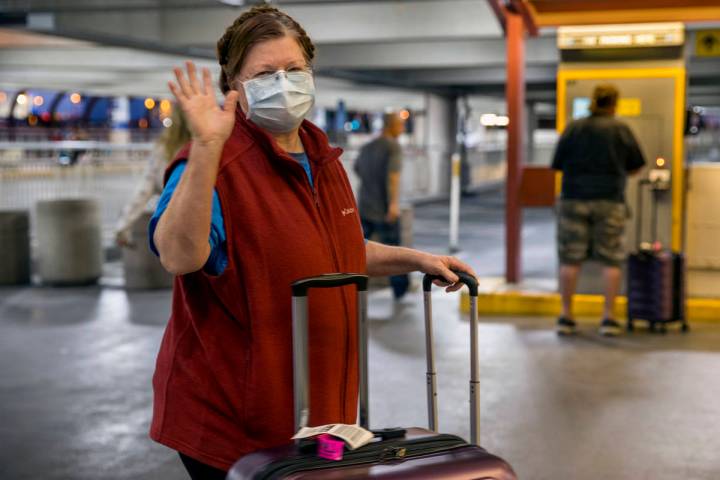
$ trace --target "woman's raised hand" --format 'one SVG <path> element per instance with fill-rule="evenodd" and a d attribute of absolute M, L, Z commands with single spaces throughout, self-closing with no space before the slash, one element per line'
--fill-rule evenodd
<path fill-rule="evenodd" d="M 187 78 L 181 68 L 174 68 L 177 84 L 171 81 L 168 82 L 169 87 L 181 108 L 187 120 L 194 141 L 202 144 L 222 146 L 230 135 L 234 126 L 235 112 L 239 94 L 234 90 L 228 92 L 225 97 L 224 105 L 221 109 L 217 103 L 209 69 L 202 68 L 202 83 L 198 77 L 195 65 L 190 61 L 186 61 Z"/>

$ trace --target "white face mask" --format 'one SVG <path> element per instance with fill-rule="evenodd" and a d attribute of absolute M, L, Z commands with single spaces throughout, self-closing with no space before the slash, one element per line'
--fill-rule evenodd
<path fill-rule="evenodd" d="M 283 133 L 291 131 L 298 127 L 314 104 L 315 88 L 312 74 L 305 71 L 288 72 L 281 70 L 274 73 L 242 82 L 248 104 L 247 118 L 257 125 L 275 133 Z"/>

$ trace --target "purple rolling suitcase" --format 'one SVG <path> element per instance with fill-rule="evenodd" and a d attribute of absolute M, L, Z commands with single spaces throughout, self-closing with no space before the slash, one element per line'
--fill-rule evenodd
<path fill-rule="evenodd" d="M 426 275 L 423 281 L 425 313 L 427 367 L 427 397 L 429 428 L 388 429 L 375 432 L 377 438 L 369 444 L 352 451 L 346 450 L 342 460 L 334 461 L 318 458 L 314 451 L 314 442 L 297 442 L 248 454 L 237 461 L 228 474 L 228 480 L 313 479 L 355 479 L 368 478 L 395 479 L 516 480 L 516 475 L 507 462 L 487 452 L 478 445 L 480 433 L 479 428 L 479 359 L 477 343 L 478 318 L 477 313 L 478 282 L 471 276 L 459 273 L 461 280 L 470 289 L 471 307 L 470 335 L 471 347 L 470 411 L 471 423 L 471 443 L 456 436 L 437 433 L 437 398 L 432 329 L 431 289 L 433 280 L 439 277 Z M 358 301 L 359 355 L 359 424 L 369 429 L 367 363 L 367 276 L 358 274 L 331 274 L 301 280 L 293 283 L 293 325 L 295 412 L 297 428 L 306 427 L 309 411 L 307 342 L 307 293 L 309 288 L 327 288 L 353 284 L 357 286 Z"/>
<path fill-rule="evenodd" d="M 630 254 L 628 258 L 627 281 L 627 330 L 632 331 L 636 320 L 648 322 L 650 330 L 665 333 L 667 323 L 680 322 L 682 331 L 686 333 L 689 329 L 685 313 L 685 259 L 683 253 L 675 253 L 666 249 L 657 249 L 652 246 L 643 248 L 641 215 L 642 209 L 642 185 L 649 185 L 650 181 L 641 181 L 638 185 L 638 207 L 636 228 L 638 239 L 638 247 L 636 252 Z M 657 203 L 653 201 L 651 227 L 654 244 L 657 239 Z"/>

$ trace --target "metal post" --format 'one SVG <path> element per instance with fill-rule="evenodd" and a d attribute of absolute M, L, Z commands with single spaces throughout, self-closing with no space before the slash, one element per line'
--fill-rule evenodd
<path fill-rule="evenodd" d="M 477 296 L 470 295 L 470 333 L 471 367 L 470 390 L 470 410 L 471 432 L 471 444 L 480 445 L 480 388 L 478 330 L 478 321 Z"/>
<path fill-rule="evenodd" d="M 426 381 L 427 397 L 428 419 L 428 426 L 429 430 L 437 432 L 437 391 L 436 376 L 434 356 L 434 348 L 432 318 L 432 313 L 431 292 L 425 291 L 424 294 L 425 330 L 426 334 L 426 360 L 427 366 Z"/>
<path fill-rule="evenodd" d="M 522 15 L 506 11 L 507 31 L 507 75 L 506 92 L 507 108 L 510 121 L 508 128 L 507 153 L 506 214 L 506 281 L 510 283 L 518 283 L 521 279 L 521 210 L 519 200 L 520 177 L 522 169 L 524 125 L 525 83 L 525 52 L 524 25 Z"/>
<path fill-rule="evenodd" d="M 451 175 L 450 198 L 450 210 L 449 243 L 449 249 L 450 253 L 455 253 L 459 251 L 459 226 L 460 206 L 461 184 L 461 156 L 457 151 L 451 155 Z"/>
<path fill-rule="evenodd" d="M 308 372 L 307 305 L 307 296 L 297 297 L 293 296 L 292 300 L 293 336 L 294 385 L 294 409 L 296 432 L 308 425 L 309 419 L 309 381 Z"/>

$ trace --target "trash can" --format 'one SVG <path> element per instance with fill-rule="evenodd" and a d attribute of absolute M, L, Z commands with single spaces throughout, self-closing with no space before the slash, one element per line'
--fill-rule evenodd
<path fill-rule="evenodd" d="M 148 226 L 152 213 L 146 211 L 132 226 L 131 235 L 134 246 L 130 248 L 123 248 L 122 253 L 125 276 L 125 288 L 130 289 L 159 289 L 173 287 L 174 276 L 164 269 L 156 255 L 151 252 L 148 245 Z"/>
<path fill-rule="evenodd" d="M 0 285 L 21 285 L 30 283 L 30 256 L 29 211 L 12 210 L 10 211 L 0 211 L 0 266 Z"/>
<path fill-rule="evenodd" d="M 100 215 L 98 202 L 92 199 L 61 199 L 41 201 L 37 202 L 37 216 L 38 272 L 42 283 L 49 285 L 83 285 L 95 283 L 102 275 L 103 258 Z"/>

